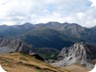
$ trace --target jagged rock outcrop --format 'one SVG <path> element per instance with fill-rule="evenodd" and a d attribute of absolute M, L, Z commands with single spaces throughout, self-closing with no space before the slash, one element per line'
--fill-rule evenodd
<path fill-rule="evenodd" d="M 94 62 L 96 61 L 96 45 L 95 44 L 91 44 L 82 42 L 81 43 L 77 43 L 72 46 L 68 48 L 67 47 L 62 49 L 62 50 L 58 56 L 58 62 L 57 60 L 54 64 L 53 62 L 53 65 L 58 66 L 66 66 L 74 64 L 78 64 L 91 68 L 94 66 Z"/>
<path fill-rule="evenodd" d="M 2 38 L 4 39 L 0 39 L 0 54 L 5 54 L 13 52 L 17 52 L 22 51 L 26 53 L 30 53 L 32 51 L 30 46 L 25 43 L 19 39 L 13 38 Z"/>

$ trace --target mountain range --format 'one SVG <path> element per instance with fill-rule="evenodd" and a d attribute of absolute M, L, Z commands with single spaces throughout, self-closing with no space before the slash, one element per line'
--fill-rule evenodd
<path fill-rule="evenodd" d="M 92 43 L 96 43 L 96 35 L 95 30 L 96 32 L 96 27 L 89 28 L 83 27 L 75 23 L 62 23 L 54 22 L 50 22 L 45 24 L 42 23 L 38 24 L 34 24 L 26 23 L 22 25 L 17 25 L 11 26 L 1 25 L 0 28 L 0 38 L 11 37 L 15 38 L 19 38 L 26 42 L 26 43 L 31 44 L 32 44 L 33 47 L 37 48 L 44 47 L 55 48 L 59 50 L 60 50 L 64 47 L 68 47 L 72 45 L 76 42 L 83 42 L 81 41 Z"/>
<path fill-rule="evenodd" d="M 96 63 L 96 35 L 95 30 L 96 32 L 96 26 L 89 28 L 83 27 L 75 23 L 61 23 L 55 22 L 51 22 L 44 24 L 45 23 L 36 24 L 26 23 L 22 25 L 15 25 L 11 26 L 3 25 L 0 26 L 0 54 L 9 54 L 9 55 L 8 61 L 6 60 L 8 62 L 11 56 L 10 55 L 14 55 L 15 52 L 17 57 L 18 53 L 18 51 L 20 56 L 23 52 L 24 56 L 26 52 L 28 54 L 31 56 L 34 56 L 34 58 L 48 62 L 49 62 L 53 65 L 61 67 L 68 67 L 68 70 L 73 67 L 77 68 L 81 68 L 80 69 L 84 67 L 84 72 L 86 71 L 85 68 L 93 68 L 95 63 Z M 23 58 L 24 62 L 26 61 L 25 57 Z M 48 71 L 46 70 L 46 72 L 52 72 L 48 70 Z M 40 69 L 40 71 L 43 71 L 43 69 Z M 56 71 L 53 72 L 59 72 L 58 70 Z M 2 63 L 2 58 L 1 61 L 0 59 L 1 63 Z M 60 72 L 63 72 L 62 69 Z M 14 58 L 11 59 L 14 60 Z M 23 66 L 25 66 L 24 63 Z M 39 68 L 34 68 L 37 69 Z M 33 65 L 32 67 L 34 67 Z M 75 72 L 74 70 L 73 72 Z M 83 72 L 82 70 L 81 72 Z M 5 61 L 5 58 L 4 59 Z M 72 67 L 69 67 L 70 66 Z"/>

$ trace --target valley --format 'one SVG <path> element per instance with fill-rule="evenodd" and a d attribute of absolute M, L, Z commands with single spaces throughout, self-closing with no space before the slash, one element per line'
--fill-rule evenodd
<path fill-rule="evenodd" d="M 92 69 L 93 69 L 96 62 L 96 37 L 95 30 L 96 32 L 96 27 L 88 28 L 83 27 L 75 23 L 69 24 L 71 23 L 64 23 L 52 22 L 48 22 L 50 23 L 42 24 L 36 24 L 26 23 L 22 25 L 17 25 L 11 26 L 1 25 L 0 28 L 0 63 L 6 71 L 11 72 L 50 72 L 77 72 L 78 69 L 81 72 L 87 72 Z"/>

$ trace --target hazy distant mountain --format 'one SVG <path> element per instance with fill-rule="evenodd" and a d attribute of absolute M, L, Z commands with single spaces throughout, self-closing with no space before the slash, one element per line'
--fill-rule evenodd
<path fill-rule="evenodd" d="M 54 64 L 54 65 L 59 66 L 66 66 L 74 64 L 76 64 L 91 68 L 92 66 L 93 68 L 93 66 L 96 62 L 96 45 L 94 44 L 86 43 L 80 42 L 82 43 L 77 43 L 72 46 L 68 48 L 63 48 L 59 55 L 58 56 L 58 60 L 60 60 L 55 63 Z"/>
<path fill-rule="evenodd" d="M 4 25 L 2 26 L 1 24 L 0 29 L 0 37 L 6 37 L 15 36 L 15 37 L 25 33 L 35 28 L 31 25 L 33 24 L 28 23 L 24 23 L 26 24 L 20 25 L 8 26 Z"/>
<path fill-rule="evenodd" d="M 48 47 L 61 49 L 63 47 L 67 46 L 71 46 L 73 43 L 78 42 L 84 41 L 94 43 L 96 43 L 96 35 L 95 30 L 96 32 L 96 27 L 88 28 L 83 27 L 75 23 L 69 24 L 71 23 L 64 23 L 52 22 L 48 22 L 50 23 L 42 24 L 44 23 L 37 24 L 33 25 L 35 24 L 26 23 L 22 25 L 7 26 L 5 25 L 0 26 L 0 38 L 11 37 L 9 36 L 14 37 L 19 37 L 26 41 L 27 43 L 31 44 L 35 47 Z"/>

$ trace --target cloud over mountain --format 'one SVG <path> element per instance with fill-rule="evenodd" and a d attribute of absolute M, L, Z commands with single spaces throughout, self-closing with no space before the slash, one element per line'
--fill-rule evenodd
<path fill-rule="evenodd" d="M 21 24 L 25 22 L 38 23 L 43 22 L 45 23 L 50 21 L 67 22 L 71 22 L 69 23 L 75 22 L 81 24 L 83 26 L 91 27 L 95 25 L 96 25 L 96 21 L 95 18 L 96 14 L 95 12 L 96 8 L 94 0 L 67 0 L 68 1 L 64 0 L 58 0 L 60 1 L 52 0 L 24 0 L 0 0 L 0 24 L 9 24 L 7 25 Z"/>

